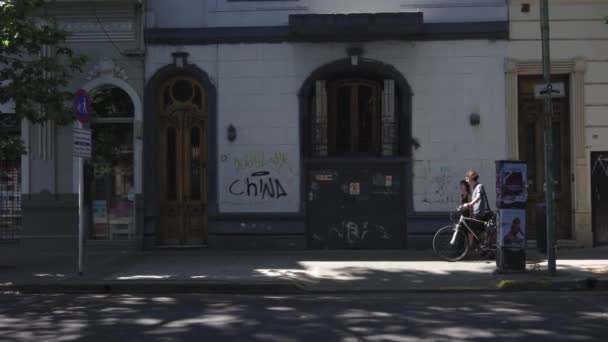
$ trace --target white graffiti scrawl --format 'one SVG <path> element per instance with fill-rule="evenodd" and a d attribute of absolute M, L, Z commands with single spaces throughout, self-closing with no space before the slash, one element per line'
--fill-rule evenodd
<path fill-rule="evenodd" d="M 367 221 L 359 223 L 348 220 L 342 221 L 338 227 L 332 227 L 329 231 L 329 236 L 334 236 L 352 246 L 358 243 L 363 242 L 370 236 L 374 236 L 383 240 L 389 239 L 388 233 L 382 225 L 376 224 L 371 224 Z"/>
<path fill-rule="evenodd" d="M 427 193 L 426 197 L 422 201 L 431 205 L 435 209 L 443 210 L 453 208 L 459 204 L 458 184 L 453 174 L 452 170 L 448 167 L 441 167 L 433 173 L 430 183 L 430 188 Z"/>
<path fill-rule="evenodd" d="M 596 174 L 594 173 L 599 172 L 603 173 L 607 178 L 608 176 L 608 157 L 603 157 L 605 156 L 600 155 L 595 162 L 592 168 L 592 174 Z"/>

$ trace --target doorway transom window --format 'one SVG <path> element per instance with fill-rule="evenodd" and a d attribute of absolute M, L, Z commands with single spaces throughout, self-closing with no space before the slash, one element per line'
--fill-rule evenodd
<path fill-rule="evenodd" d="M 311 135 L 312 155 L 317 157 L 334 156 L 392 156 L 397 154 L 398 138 L 397 129 L 397 119 L 395 113 L 395 88 L 393 80 L 380 81 L 376 80 L 359 78 L 353 79 L 346 78 L 327 82 L 322 80 L 316 81 L 315 92 L 311 101 L 312 114 L 311 127 Z"/>

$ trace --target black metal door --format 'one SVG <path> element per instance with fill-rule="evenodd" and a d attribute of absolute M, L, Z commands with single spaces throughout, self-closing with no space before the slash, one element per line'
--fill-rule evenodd
<path fill-rule="evenodd" d="M 21 162 L 18 158 L 4 159 L 0 157 L 0 244 L 4 241 L 18 241 L 22 225 L 21 198 Z"/>
<path fill-rule="evenodd" d="M 601 245 L 608 244 L 608 151 L 606 152 L 594 152 L 591 156 L 591 178 L 592 200 L 592 220 L 594 236 L 594 241 L 596 245 Z"/>
<path fill-rule="evenodd" d="M 311 169 L 308 173 L 307 199 L 308 231 L 309 247 L 315 249 L 390 249 L 403 248 L 405 244 L 405 204 L 403 188 L 403 168 L 396 166 L 342 165 L 338 167 L 327 165 L 328 167 Z"/>

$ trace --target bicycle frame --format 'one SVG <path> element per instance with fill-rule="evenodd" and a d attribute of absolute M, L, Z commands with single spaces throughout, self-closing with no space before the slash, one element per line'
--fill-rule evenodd
<path fill-rule="evenodd" d="M 485 224 L 487 222 L 468 217 L 465 217 L 461 215 L 459 221 L 458 219 L 458 223 L 455 223 L 452 217 L 452 213 L 450 213 L 450 220 L 454 223 L 456 228 L 453 235 L 452 239 L 450 241 L 450 245 L 454 245 L 461 226 L 464 226 L 473 236 L 477 241 L 480 241 L 480 239 L 470 227 L 467 223 L 467 221 L 472 222 L 477 222 Z"/>

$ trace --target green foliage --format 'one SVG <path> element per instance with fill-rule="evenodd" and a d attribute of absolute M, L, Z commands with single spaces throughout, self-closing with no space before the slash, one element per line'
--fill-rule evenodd
<path fill-rule="evenodd" d="M 25 154 L 25 150 L 21 141 L 19 137 L 14 135 L 5 135 L 0 138 L 0 160 L 14 160 L 19 158 L 23 154 Z"/>
<path fill-rule="evenodd" d="M 72 115 L 68 105 L 73 95 L 65 89 L 74 72 L 79 72 L 85 62 L 85 56 L 75 53 L 64 45 L 67 33 L 59 28 L 52 18 L 38 16 L 34 15 L 43 8 L 45 2 L 41 0 L 14 0 L 0 3 L 0 42 L 0 103 L 6 103 L 12 100 L 16 103 L 16 114 L 33 122 L 41 122 L 49 120 L 62 124 L 71 123 Z M 51 56 L 41 55 L 44 46 L 48 46 L 52 51 Z"/>
<path fill-rule="evenodd" d="M 129 154 L 123 151 L 124 146 L 122 143 L 129 134 L 130 127 L 127 125 L 113 124 L 115 125 L 105 125 L 104 129 L 93 130 L 93 144 L 95 148 L 93 158 L 93 163 L 95 166 L 95 177 L 102 177 L 109 174 L 117 167 L 128 167 L 133 164 Z"/>
<path fill-rule="evenodd" d="M 15 115 L 35 123 L 51 121 L 61 125 L 71 123 L 73 119 L 72 110 L 70 105 L 73 94 L 67 90 L 67 86 L 74 73 L 79 72 L 86 61 L 86 57 L 73 51 L 65 45 L 66 32 L 58 27 L 53 19 L 43 15 L 45 0 L 7 0 L 0 3 L 0 103 L 15 102 Z M 51 50 L 50 54 L 41 54 L 45 47 Z M 7 139 L 1 135 L 0 140 Z M 0 146 L 6 146 L 7 142 Z"/>
<path fill-rule="evenodd" d="M 91 95 L 91 103 L 92 115 L 97 118 L 120 117 L 133 117 L 134 107 L 133 109 L 133 104 L 128 94 L 120 88 L 113 86 L 103 86 L 95 89 L 95 90 Z"/>

